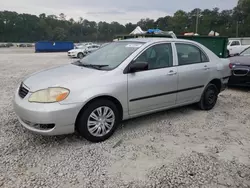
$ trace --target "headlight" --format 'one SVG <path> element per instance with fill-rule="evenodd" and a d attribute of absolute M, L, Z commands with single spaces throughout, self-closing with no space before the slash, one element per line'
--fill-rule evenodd
<path fill-rule="evenodd" d="M 32 94 L 29 98 L 29 102 L 46 103 L 52 103 L 61 101 L 65 99 L 66 99 L 70 92 L 68 89 L 64 88 L 57 87 L 59 88 L 49 88 L 37 91 Z"/>

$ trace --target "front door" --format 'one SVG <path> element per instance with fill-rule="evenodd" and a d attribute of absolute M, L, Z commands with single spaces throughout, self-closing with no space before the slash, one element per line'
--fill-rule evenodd
<path fill-rule="evenodd" d="M 166 107 L 174 106 L 176 103 L 176 97 L 177 83 L 178 77 L 177 68 L 173 66 L 173 58 L 172 47 L 171 43 L 163 43 L 159 44 L 156 44 L 150 47 L 143 52 L 133 63 L 142 62 L 148 62 L 148 69 L 140 72 L 132 73 L 128 73 L 128 94 L 129 114 L 134 115 L 147 112 L 152 111 Z"/>

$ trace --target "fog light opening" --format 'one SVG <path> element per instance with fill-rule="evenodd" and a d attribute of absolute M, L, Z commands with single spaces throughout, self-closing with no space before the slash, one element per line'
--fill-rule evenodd
<path fill-rule="evenodd" d="M 46 130 L 53 129 L 55 126 L 55 124 L 35 124 L 34 127 L 41 130 Z"/>

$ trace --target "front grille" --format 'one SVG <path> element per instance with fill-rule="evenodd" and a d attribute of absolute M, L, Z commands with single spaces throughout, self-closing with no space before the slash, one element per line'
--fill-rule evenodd
<path fill-rule="evenodd" d="M 19 88 L 19 89 L 18 93 L 21 98 L 23 98 L 28 94 L 29 90 L 24 87 L 22 83 Z"/>
<path fill-rule="evenodd" d="M 233 70 L 233 75 L 236 76 L 246 76 L 248 74 L 249 70 L 247 69 L 237 69 Z"/>

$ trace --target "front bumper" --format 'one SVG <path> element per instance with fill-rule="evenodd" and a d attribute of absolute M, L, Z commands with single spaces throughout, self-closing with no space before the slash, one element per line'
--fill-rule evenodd
<path fill-rule="evenodd" d="M 250 72 L 247 72 L 249 73 L 243 76 L 238 76 L 233 74 L 229 79 L 228 85 L 231 86 L 235 86 L 233 85 L 238 86 L 243 86 L 243 87 L 245 86 L 250 87 Z"/>
<path fill-rule="evenodd" d="M 77 56 L 77 54 L 75 53 L 69 53 L 68 51 L 68 56 L 72 58 L 76 58 Z"/>
<path fill-rule="evenodd" d="M 78 114 L 82 108 L 82 104 L 74 104 L 64 105 L 57 103 L 51 103 L 47 104 L 39 103 L 32 103 L 28 102 L 28 98 L 30 95 L 29 93 L 23 100 L 16 92 L 13 103 L 14 110 L 17 116 L 20 123 L 27 129 L 35 133 L 43 135 L 56 135 L 69 134 L 74 133 L 75 129 L 75 122 Z M 46 126 L 49 125 L 49 128 Z"/>

